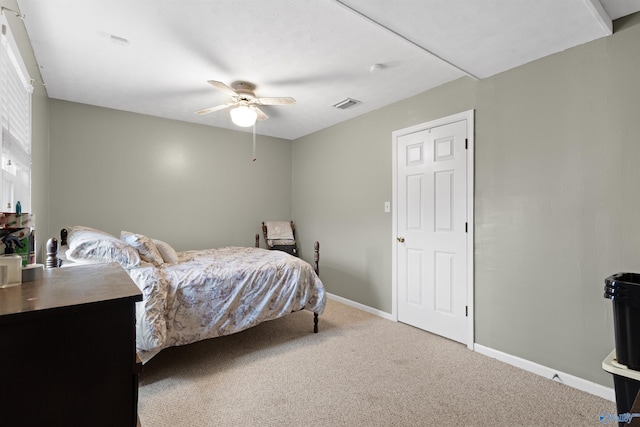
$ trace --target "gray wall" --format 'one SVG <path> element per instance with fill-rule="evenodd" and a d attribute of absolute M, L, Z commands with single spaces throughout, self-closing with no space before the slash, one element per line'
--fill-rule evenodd
<path fill-rule="evenodd" d="M 84 225 L 98 228 L 119 236 L 121 229 L 141 233 L 169 242 L 178 250 L 197 249 L 229 245 L 253 246 L 262 220 L 291 218 L 291 141 L 263 136 L 257 136 L 258 161 L 252 162 L 252 134 L 181 122 L 57 100 L 50 100 L 51 174 L 51 226 L 56 234 L 61 227 L 72 225 Z"/>
<path fill-rule="evenodd" d="M 321 276 L 329 292 L 391 314 L 391 241 L 391 213 L 384 213 L 384 202 L 392 200 L 392 157 L 391 135 L 392 131 L 475 107 L 474 81 L 463 79 L 424 94 L 373 112 L 295 141 L 293 145 L 293 213 L 298 227 L 306 232 L 301 237 L 302 250 L 312 248 L 314 239 L 321 243 Z"/>
<path fill-rule="evenodd" d="M 391 131 L 470 109 L 476 109 L 475 209 L 475 331 L 476 343 L 611 387 L 612 377 L 601 369 L 601 362 L 614 346 L 611 302 L 603 298 L 604 277 L 620 271 L 640 271 L 640 166 L 640 75 L 640 13 L 615 22 L 615 35 L 559 53 L 482 81 L 462 79 L 350 121 L 296 140 L 293 146 L 293 216 L 305 233 L 301 240 L 306 249 L 315 238 L 321 240 L 321 274 L 328 291 L 380 310 L 391 313 L 391 214 L 383 214 L 383 202 L 392 198 Z"/>
<path fill-rule="evenodd" d="M 640 14 L 616 23 L 615 36 L 583 45 L 500 75 L 478 84 L 476 182 L 476 338 L 479 343 L 603 384 L 611 385 L 611 376 L 600 368 L 602 360 L 614 346 L 611 302 L 603 298 L 604 278 L 619 271 L 640 271 L 640 197 L 640 124 L 639 118 L 640 94 L 640 54 Z"/>

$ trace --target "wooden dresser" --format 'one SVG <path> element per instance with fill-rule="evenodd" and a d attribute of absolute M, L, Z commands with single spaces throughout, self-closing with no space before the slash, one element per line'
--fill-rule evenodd
<path fill-rule="evenodd" d="M 117 263 L 45 270 L 44 278 L 15 287 L 0 290 L 0 426 L 20 426 L 136 426 L 138 390 L 138 366 L 135 349 L 135 302 L 142 299 L 141 292 L 122 268 Z"/>

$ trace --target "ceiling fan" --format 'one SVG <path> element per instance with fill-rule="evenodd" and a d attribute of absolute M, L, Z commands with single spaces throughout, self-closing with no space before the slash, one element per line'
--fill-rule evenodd
<path fill-rule="evenodd" d="M 230 114 L 233 122 L 237 125 L 243 127 L 248 127 L 253 125 L 256 120 L 265 120 L 269 117 L 258 106 L 269 105 L 286 105 L 293 104 L 297 101 L 290 97 L 275 97 L 259 98 L 254 95 L 255 85 L 251 83 L 242 81 L 232 82 L 231 87 L 222 82 L 209 79 L 208 83 L 225 93 L 231 96 L 233 102 L 211 107 L 194 112 L 199 115 L 203 115 L 228 108 L 232 108 Z"/>

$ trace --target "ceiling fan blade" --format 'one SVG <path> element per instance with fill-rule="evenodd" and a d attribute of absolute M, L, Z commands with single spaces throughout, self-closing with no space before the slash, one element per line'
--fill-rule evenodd
<path fill-rule="evenodd" d="M 227 104 L 222 104 L 217 106 L 211 107 L 196 111 L 195 114 L 202 115 L 204 115 L 217 111 L 233 106 L 236 103 L 225 103 Z"/>
<path fill-rule="evenodd" d="M 216 88 L 226 93 L 231 96 L 238 96 L 238 93 L 233 89 L 224 83 L 219 81 L 211 80 L 207 81 L 207 82 Z"/>
<path fill-rule="evenodd" d="M 296 99 L 289 97 L 268 97 L 266 98 L 257 98 L 253 101 L 257 104 L 262 105 L 288 105 L 296 103 Z"/>
<path fill-rule="evenodd" d="M 260 109 L 254 105 L 252 105 L 249 107 L 256 111 L 258 120 L 265 120 L 269 118 L 269 116 Z"/>

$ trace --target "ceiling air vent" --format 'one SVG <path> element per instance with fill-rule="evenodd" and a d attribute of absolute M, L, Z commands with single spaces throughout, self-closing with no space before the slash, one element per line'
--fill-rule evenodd
<path fill-rule="evenodd" d="M 350 98 L 347 98 L 333 105 L 333 107 L 344 110 L 353 106 L 360 103 L 361 102 Z"/>

